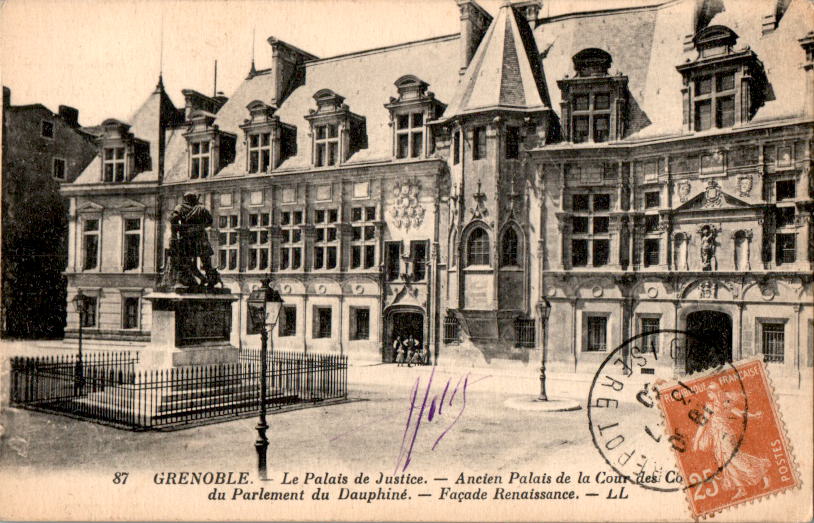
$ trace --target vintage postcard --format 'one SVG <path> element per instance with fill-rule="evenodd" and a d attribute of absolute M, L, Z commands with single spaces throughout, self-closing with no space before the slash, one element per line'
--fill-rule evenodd
<path fill-rule="evenodd" d="M 814 46 L 813 0 L 136 0 L 7 0 L 0 3 L 2 42 L 2 202 L 0 256 L 0 518 L 7 520 L 100 521 L 673 521 L 794 522 L 814 519 Z"/>

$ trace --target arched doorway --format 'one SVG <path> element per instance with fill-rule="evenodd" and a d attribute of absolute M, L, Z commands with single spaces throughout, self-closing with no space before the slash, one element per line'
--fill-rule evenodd
<path fill-rule="evenodd" d="M 729 315 L 720 311 L 703 310 L 688 314 L 686 318 L 686 330 L 691 336 L 687 336 L 686 373 L 696 372 L 732 361 L 732 321 Z"/>
<path fill-rule="evenodd" d="M 395 351 L 393 345 L 394 340 L 398 337 L 404 340 L 411 335 L 417 341 L 420 346 L 425 346 L 424 339 L 424 316 L 423 311 L 415 308 L 400 308 L 387 312 L 385 322 L 385 344 L 383 352 L 383 362 L 388 363 L 393 363 L 395 356 Z"/>

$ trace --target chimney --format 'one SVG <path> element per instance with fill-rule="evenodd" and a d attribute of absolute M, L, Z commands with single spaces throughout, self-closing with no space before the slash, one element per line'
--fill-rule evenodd
<path fill-rule="evenodd" d="M 806 86 L 805 101 L 806 99 L 805 112 L 807 117 L 814 115 L 814 31 L 810 31 L 802 38 L 798 40 L 805 53 L 805 59 L 803 67 L 806 79 Z"/>
<path fill-rule="evenodd" d="M 73 128 L 79 128 L 78 117 L 79 113 L 77 109 L 69 106 L 63 105 L 59 105 L 58 110 L 58 114 L 66 123 L 68 125 Z"/>
<path fill-rule="evenodd" d="M 532 29 L 537 26 L 539 13 L 542 7 L 542 0 L 521 0 L 523 1 L 516 2 L 512 4 L 514 8 L 526 18 Z"/>
<path fill-rule="evenodd" d="M 272 88 L 271 99 L 271 105 L 280 106 L 292 91 L 305 83 L 305 71 L 303 64 L 307 61 L 317 59 L 317 57 L 292 45 L 279 40 L 272 36 L 267 39 L 272 51 L 271 72 L 274 79 Z"/>
<path fill-rule="evenodd" d="M 460 11 L 461 31 L 461 38 L 460 36 L 461 48 L 460 55 L 461 59 L 460 74 L 464 74 L 482 39 L 493 18 L 474 0 L 456 0 L 458 6 Z"/>

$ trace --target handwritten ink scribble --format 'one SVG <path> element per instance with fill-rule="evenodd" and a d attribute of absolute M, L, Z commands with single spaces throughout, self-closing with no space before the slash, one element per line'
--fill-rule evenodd
<path fill-rule="evenodd" d="M 460 419 L 467 405 L 467 389 L 471 383 L 469 374 L 459 377 L 455 386 L 451 388 L 453 378 L 448 379 L 440 396 L 436 392 L 430 400 L 430 394 L 433 383 L 435 369 L 433 369 L 424 388 L 420 406 L 417 411 L 416 401 L 421 387 L 421 377 L 417 377 L 410 394 L 408 414 L 403 433 L 400 449 L 393 474 L 398 473 L 400 466 L 402 473 L 406 471 L 411 461 L 413 450 L 423 422 L 444 427 L 433 443 L 431 450 L 435 450 L 441 441 Z M 444 417 L 444 407 L 453 407 L 457 396 L 460 407 L 454 418 L 447 417 L 448 423 L 444 425 L 442 421 Z"/>

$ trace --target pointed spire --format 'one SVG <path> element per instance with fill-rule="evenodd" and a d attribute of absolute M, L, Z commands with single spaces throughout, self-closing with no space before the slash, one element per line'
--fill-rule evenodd
<path fill-rule="evenodd" d="M 156 93 L 160 93 L 164 91 L 163 76 L 163 63 L 164 41 L 164 15 L 162 10 L 161 16 L 160 29 L 160 34 L 159 73 L 158 83 L 157 84 L 155 90 Z"/>
<path fill-rule="evenodd" d="M 255 58 L 255 26 L 252 30 L 251 53 L 251 64 L 250 71 L 247 78 L 248 80 L 256 75 Z"/>

